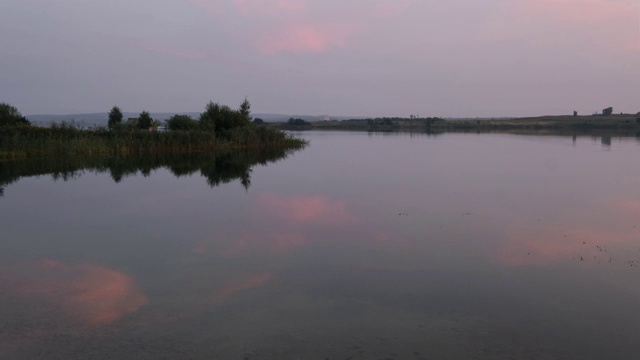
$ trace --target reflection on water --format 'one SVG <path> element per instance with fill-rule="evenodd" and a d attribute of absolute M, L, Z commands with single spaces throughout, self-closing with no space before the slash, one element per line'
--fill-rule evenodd
<path fill-rule="evenodd" d="M 604 148 L 602 136 L 533 136 L 494 134 L 386 134 L 309 132 L 310 147 L 286 160 L 252 168 L 255 163 L 270 161 L 257 155 L 230 155 L 198 161 L 194 158 L 57 166 L 58 177 L 74 181 L 52 182 L 44 171 L 3 167 L 3 185 L 15 179 L 0 203 L 0 359 L 122 358 L 223 359 L 633 359 L 640 356 L 640 316 L 636 310 L 640 299 L 640 167 L 634 166 L 640 147 L 634 137 L 613 137 Z M 250 177 L 253 183 L 249 192 L 229 181 Z"/>
<path fill-rule="evenodd" d="M 92 325 L 102 325 L 111 323 L 125 315 L 134 312 L 140 307 L 148 303 L 148 297 L 139 290 L 133 279 L 121 272 L 95 264 L 82 264 L 68 265 L 55 260 L 44 260 L 37 263 L 22 266 L 0 272 L 0 279 L 3 290 L 19 298 L 30 299 L 36 299 L 54 304 L 68 317 L 85 324 Z"/>
<path fill-rule="evenodd" d="M 224 300 L 233 296 L 240 292 L 247 290 L 253 289 L 257 287 L 262 286 L 271 280 L 273 276 L 273 272 L 264 272 L 260 273 L 254 274 L 238 279 L 233 279 L 232 282 L 218 290 L 213 296 L 214 300 Z"/>
<path fill-rule="evenodd" d="M 121 182 L 125 177 L 138 175 L 149 176 L 152 171 L 162 168 L 167 168 L 177 177 L 188 176 L 198 173 L 205 177 L 208 184 L 213 187 L 239 179 L 245 190 L 251 186 L 251 168 L 256 165 L 263 165 L 284 159 L 295 150 L 274 149 L 248 150 L 231 152 L 178 154 L 160 154 L 141 156 L 113 157 L 108 158 L 98 157 L 66 157 L 33 159 L 25 161 L 10 161 L 0 162 L 0 196 L 4 194 L 4 187 L 24 177 L 44 175 L 51 175 L 54 180 L 62 180 L 66 181 L 76 178 L 86 171 L 93 172 L 108 172 L 115 183 Z"/>

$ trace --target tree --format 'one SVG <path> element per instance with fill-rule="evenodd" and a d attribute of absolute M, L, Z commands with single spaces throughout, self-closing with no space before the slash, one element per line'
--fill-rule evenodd
<path fill-rule="evenodd" d="M 122 123 L 123 115 L 119 107 L 118 106 L 114 106 L 110 111 L 108 115 L 108 127 L 111 129 L 121 124 Z"/>
<path fill-rule="evenodd" d="M 153 120 L 150 115 L 148 111 L 143 111 L 139 116 L 138 121 L 138 125 L 137 123 L 138 128 L 142 129 L 147 130 L 152 126 L 153 122 Z"/>
<path fill-rule="evenodd" d="M 223 111 L 222 107 L 218 103 L 214 103 L 210 101 L 206 106 L 204 112 L 200 114 L 199 124 L 202 129 L 206 131 L 215 131 L 218 124 Z"/>
<path fill-rule="evenodd" d="M 13 106 L 6 103 L 0 103 L 0 126 L 9 126 L 26 125 L 30 125 L 30 122 L 18 111 L 16 107 Z"/>
<path fill-rule="evenodd" d="M 209 102 L 206 107 L 204 112 L 200 116 L 200 126 L 203 130 L 210 131 L 215 131 L 223 137 L 226 131 L 236 128 L 251 125 L 250 116 L 250 103 L 245 99 L 239 110 L 234 110 L 227 106 L 212 102 Z"/>
<path fill-rule="evenodd" d="M 176 114 L 171 117 L 166 121 L 167 129 L 170 130 L 192 130 L 196 128 L 198 124 L 194 119 L 187 115 L 180 115 Z"/>
<path fill-rule="evenodd" d="M 250 110 L 251 106 L 246 96 L 244 100 L 241 104 L 239 110 L 240 114 L 245 118 L 246 122 L 251 122 Z"/>
<path fill-rule="evenodd" d="M 253 124 L 258 125 L 264 124 L 264 120 L 261 118 L 256 118 L 253 120 Z"/>

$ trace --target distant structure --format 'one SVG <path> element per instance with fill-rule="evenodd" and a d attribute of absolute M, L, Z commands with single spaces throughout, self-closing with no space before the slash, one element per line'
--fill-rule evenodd
<path fill-rule="evenodd" d="M 603 109 L 603 114 L 604 116 L 608 116 L 612 115 L 613 111 L 613 108 L 611 107 L 607 107 L 609 108 Z"/>
<path fill-rule="evenodd" d="M 138 120 L 140 119 L 137 118 L 128 118 L 126 124 L 129 125 L 134 125 L 134 126 L 138 124 Z"/>
<path fill-rule="evenodd" d="M 578 116 L 578 112 L 576 111 L 574 111 L 573 114 L 574 117 L 577 117 Z"/>
<path fill-rule="evenodd" d="M 324 115 L 323 117 L 323 121 L 330 121 L 331 119 L 329 115 Z"/>

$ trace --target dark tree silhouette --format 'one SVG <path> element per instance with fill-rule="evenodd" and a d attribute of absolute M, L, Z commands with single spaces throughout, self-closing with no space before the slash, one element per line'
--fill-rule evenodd
<path fill-rule="evenodd" d="M 147 111 L 143 111 L 140 115 L 138 119 L 138 125 L 137 123 L 138 128 L 147 130 L 148 129 L 152 126 L 153 122 L 153 120 L 150 115 Z"/>
<path fill-rule="evenodd" d="M 16 107 L 13 106 L 6 103 L 0 103 L 0 126 L 30 125 L 30 122 L 18 111 Z"/>
<path fill-rule="evenodd" d="M 110 129 L 115 127 L 122 123 L 123 115 L 119 107 L 118 106 L 114 106 L 110 111 L 108 115 L 108 126 Z"/>

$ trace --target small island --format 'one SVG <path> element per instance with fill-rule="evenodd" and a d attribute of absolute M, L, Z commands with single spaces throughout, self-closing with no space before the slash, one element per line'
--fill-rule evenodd
<path fill-rule="evenodd" d="M 307 143 L 284 132 L 252 120 L 250 113 L 250 104 L 246 98 L 238 109 L 212 102 L 208 103 L 198 119 L 185 115 L 176 114 L 167 120 L 164 125 L 150 116 L 149 112 L 143 111 L 138 117 L 124 121 L 122 112 L 118 106 L 114 106 L 108 113 L 108 126 L 97 126 L 85 129 L 68 122 L 54 123 L 49 127 L 40 127 L 32 125 L 14 106 L 0 102 L 0 160 L 21 159 L 35 157 L 60 156 L 91 156 L 95 155 L 118 156 L 153 154 L 211 152 L 247 149 L 302 149 Z"/>

